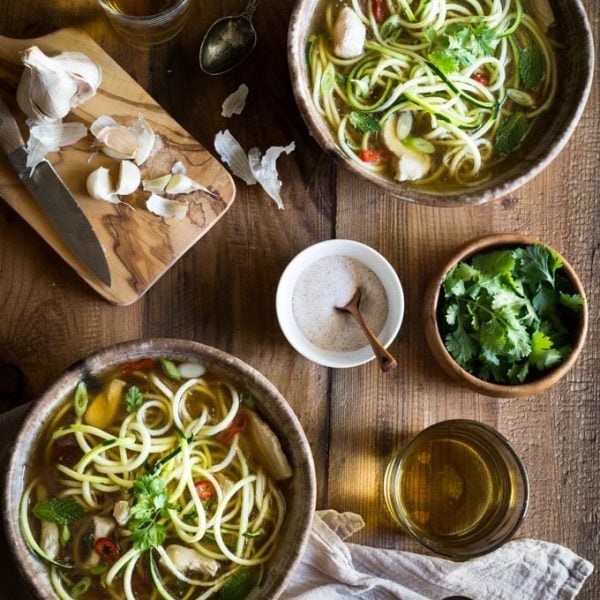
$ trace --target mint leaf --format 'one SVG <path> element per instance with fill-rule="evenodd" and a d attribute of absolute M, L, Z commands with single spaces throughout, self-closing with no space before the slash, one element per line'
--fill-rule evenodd
<path fill-rule="evenodd" d="M 500 124 L 497 130 L 495 138 L 495 152 L 500 156 L 508 156 L 516 150 L 528 132 L 529 126 L 529 122 L 525 114 L 521 112 L 516 112 L 507 117 L 501 119 Z"/>
<path fill-rule="evenodd" d="M 142 406 L 143 402 L 143 396 L 141 392 L 137 386 L 134 385 L 129 387 L 125 395 L 126 409 L 129 413 L 134 412 Z"/>
<path fill-rule="evenodd" d="M 67 496 L 61 497 L 50 497 L 39 501 L 34 507 L 32 512 L 38 519 L 47 521 L 62 525 L 69 525 L 81 519 L 86 513 L 85 508 L 72 498 Z"/>
<path fill-rule="evenodd" d="M 543 80 L 545 72 L 544 58 L 537 45 L 533 45 L 520 50 L 519 55 L 519 76 L 525 88 L 529 90 L 534 90 L 540 85 Z"/>
<path fill-rule="evenodd" d="M 352 126 L 362 132 L 376 132 L 381 129 L 381 125 L 377 119 L 373 115 L 364 112 L 352 111 L 349 115 L 349 120 Z"/>

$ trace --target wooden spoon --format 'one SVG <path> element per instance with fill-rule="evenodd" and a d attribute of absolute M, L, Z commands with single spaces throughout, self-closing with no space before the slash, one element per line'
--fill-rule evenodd
<path fill-rule="evenodd" d="M 360 311 L 359 307 L 361 296 L 361 288 L 358 287 L 351 299 L 345 306 L 339 307 L 335 307 L 336 310 L 346 312 L 352 315 L 367 336 L 370 344 L 375 354 L 377 360 L 382 371 L 386 372 L 396 368 L 398 364 L 396 359 L 385 349 L 381 343 L 368 327 Z"/>

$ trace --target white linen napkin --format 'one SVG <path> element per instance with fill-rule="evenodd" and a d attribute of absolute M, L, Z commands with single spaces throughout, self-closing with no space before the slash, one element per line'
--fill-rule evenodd
<path fill-rule="evenodd" d="M 592 571 L 592 564 L 563 546 L 531 539 L 511 541 L 492 553 L 462 563 L 406 552 L 373 548 L 344 542 L 347 537 L 365 525 L 360 515 L 327 510 L 316 513 L 307 548 L 281 600 L 338 600 L 356 597 L 366 600 L 438 600 L 459 596 L 475 600 L 564 600 L 575 597 Z"/>
<path fill-rule="evenodd" d="M 576 596 L 593 569 L 592 564 L 563 546 L 538 540 L 524 539 L 510 542 L 488 555 L 460 563 L 419 554 L 374 548 L 345 542 L 347 538 L 364 526 L 363 518 L 353 513 L 339 513 L 333 510 L 316 512 L 307 548 L 280 600 L 339 600 L 356 597 L 362 600 L 437 600 L 459 596 L 474 600 L 567 600 Z M 8 458 L 5 454 L 29 407 L 25 405 L 0 415 L 0 464 L 4 464 Z M 17 570 L 10 570 L 9 576 L 13 585 L 19 585 Z M 0 599 L 7 598 L 0 590 Z"/>

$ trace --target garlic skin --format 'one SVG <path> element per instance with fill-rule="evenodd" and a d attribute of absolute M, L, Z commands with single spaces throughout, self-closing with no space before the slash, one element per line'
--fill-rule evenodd
<path fill-rule="evenodd" d="M 22 52 L 22 60 L 25 67 L 17 91 L 17 104 L 34 121 L 47 123 L 61 120 L 75 107 L 80 105 L 95 94 L 102 78 L 102 70 L 84 54 L 77 52 L 64 52 L 52 57 L 46 55 L 35 45 Z"/>

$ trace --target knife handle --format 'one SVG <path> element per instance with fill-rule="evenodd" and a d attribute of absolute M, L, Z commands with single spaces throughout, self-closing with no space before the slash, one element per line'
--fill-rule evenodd
<path fill-rule="evenodd" d="M 0 144 L 4 149 L 7 155 L 11 154 L 16 150 L 24 145 L 24 141 L 22 137 L 16 121 L 12 113 L 1 96 L 0 97 Z"/>

